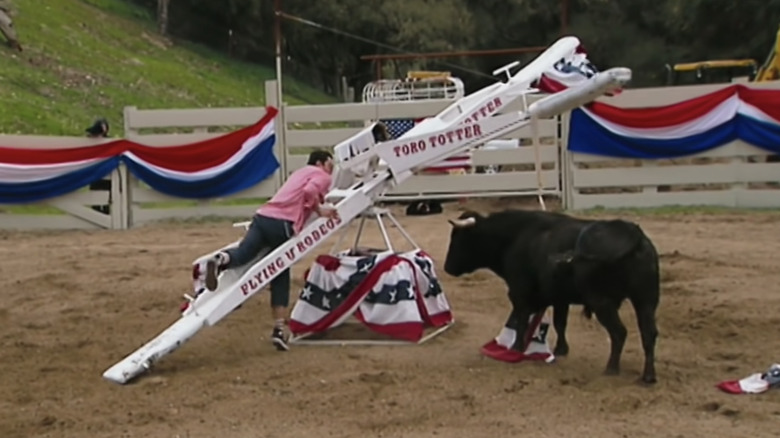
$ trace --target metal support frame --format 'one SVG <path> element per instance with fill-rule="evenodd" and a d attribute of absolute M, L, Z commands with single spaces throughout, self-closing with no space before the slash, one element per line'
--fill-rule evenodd
<path fill-rule="evenodd" d="M 454 325 L 455 321 L 454 319 L 447 324 L 437 328 L 424 336 L 416 342 L 412 342 L 399 340 L 369 340 L 347 339 L 325 339 L 319 340 L 305 339 L 311 335 L 303 335 L 299 337 L 294 337 L 289 340 L 290 344 L 298 345 L 317 346 L 390 346 L 394 345 L 403 346 L 420 345 L 440 335 Z"/>

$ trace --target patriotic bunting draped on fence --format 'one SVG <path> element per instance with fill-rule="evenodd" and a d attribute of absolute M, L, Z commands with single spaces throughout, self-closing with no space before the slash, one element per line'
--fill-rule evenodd
<path fill-rule="evenodd" d="M 194 199 L 226 196 L 254 186 L 272 175 L 280 165 L 273 152 L 275 140 L 274 119 L 278 111 L 275 107 L 267 107 L 265 116 L 255 124 L 222 136 L 199 142 L 171 147 L 151 147 L 125 140 L 119 140 L 101 145 L 55 150 L 37 150 L 0 147 L 0 203 L 29 203 L 56 197 L 75 191 L 107 176 L 121 163 L 125 163 L 131 173 L 157 191 L 176 197 Z"/>
<path fill-rule="evenodd" d="M 709 94 L 667 106 L 643 108 L 620 108 L 601 102 L 595 102 L 573 111 L 571 117 L 568 149 L 572 151 L 613 157 L 658 159 L 679 157 L 698 153 L 721 146 L 738 139 L 773 152 L 780 153 L 780 90 L 763 90 L 751 89 L 741 85 L 735 85 Z M 555 64 L 553 68 L 543 74 L 534 85 L 543 93 L 555 93 L 580 84 L 599 71 L 588 59 L 586 52 L 581 45 L 574 55 Z"/>
<path fill-rule="evenodd" d="M 667 106 L 642 108 L 620 108 L 600 102 L 595 102 L 572 112 L 570 126 L 569 151 L 615 157 L 657 159 L 679 157 L 698 153 L 722 146 L 731 141 L 740 140 L 771 152 L 780 153 L 780 90 L 765 90 L 751 89 L 741 85 L 734 85 L 709 94 Z"/>

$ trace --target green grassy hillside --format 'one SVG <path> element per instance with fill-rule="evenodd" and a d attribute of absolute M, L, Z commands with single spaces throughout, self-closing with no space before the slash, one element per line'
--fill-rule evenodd
<path fill-rule="evenodd" d="M 173 43 L 157 35 L 153 18 L 144 10 L 122 0 L 12 0 L 17 10 L 15 25 L 24 51 L 20 53 L 0 44 L 0 133 L 10 134 L 65 135 L 81 136 L 96 117 L 107 117 L 111 126 L 112 137 L 122 136 L 122 108 L 131 105 L 141 108 L 184 108 L 265 105 L 264 81 L 275 77 L 273 69 L 237 62 L 220 53 L 191 44 Z M 310 88 L 285 78 L 285 99 L 289 104 L 331 102 L 331 98 Z"/>

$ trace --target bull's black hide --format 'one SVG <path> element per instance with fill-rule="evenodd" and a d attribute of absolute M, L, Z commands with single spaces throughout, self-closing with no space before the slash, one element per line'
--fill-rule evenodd
<path fill-rule="evenodd" d="M 465 212 L 456 220 L 450 220 L 452 228 L 444 269 L 450 275 L 459 276 L 484 268 L 493 271 L 506 282 L 513 314 L 520 323 L 516 330 L 518 334 L 527 332 L 529 316 L 553 306 L 553 324 L 558 336 L 554 354 L 565 356 L 569 349 L 565 334 L 569 308 L 573 304 L 583 305 L 586 316 L 594 314 L 610 335 L 611 351 L 605 370 L 606 374 L 618 374 L 627 331 L 619 316 L 618 310 L 625 298 L 631 302 L 636 312 L 645 358 L 642 382 L 655 383 L 654 354 L 657 331 L 655 316 L 659 302 L 660 288 L 658 255 L 654 245 L 636 224 L 621 220 L 586 220 L 559 213 L 537 211 L 508 210 L 484 216 L 472 211 Z M 522 335 L 513 348 L 523 351 Z"/>

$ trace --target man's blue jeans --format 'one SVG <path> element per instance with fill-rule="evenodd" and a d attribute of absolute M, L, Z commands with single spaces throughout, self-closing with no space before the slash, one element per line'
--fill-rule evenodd
<path fill-rule="evenodd" d="M 285 220 L 267 217 L 255 214 L 245 235 L 237 247 L 226 250 L 230 259 L 224 268 L 235 268 L 247 264 L 260 253 L 265 250 L 269 252 L 280 246 L 292 237 L 293 231 L 292 223 Z M 271 295 L 271 306 L 276 307 L 285 307 L 289 306 L 290 272 L 289 267 L 270 282 Z"/>

